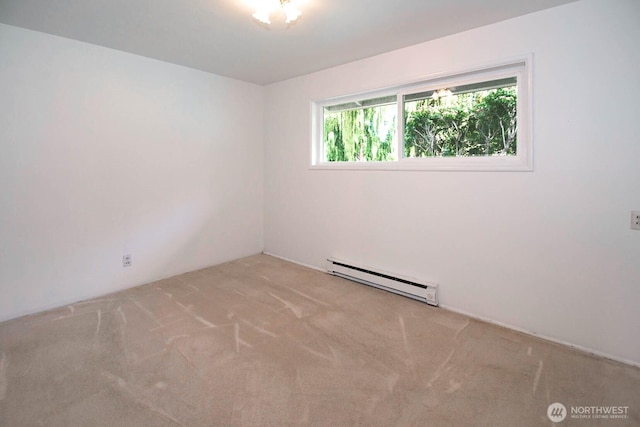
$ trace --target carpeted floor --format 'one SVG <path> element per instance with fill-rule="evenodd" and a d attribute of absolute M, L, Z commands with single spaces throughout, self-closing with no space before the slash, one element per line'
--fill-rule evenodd
<path fill-rule="evenodd" d="M 578 419 L 568 416 L 561 426 L 640 426 L 640 369 L 612 362 L 379 290 L 314 271 L 265 255 L 257 255 L 96 299 L 0 324 L 0 425 L 5 426 L 356 426 L 554 426 L 546 414 L 550 403 L 559 402 L 571 406 L 607 406 L 628 407 L 625 419 Z"/>

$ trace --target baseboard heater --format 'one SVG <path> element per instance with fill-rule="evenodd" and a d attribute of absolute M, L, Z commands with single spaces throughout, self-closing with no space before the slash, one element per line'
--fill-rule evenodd
<path fill-rule="evenodd" d="M 438 306 L 438 285 L 412 279 L 362 266 L 358 266 L 350 263 L 330 258 L 327 261 L 327 269 L 330 274 L 361 283 L 398 294 L 421 301 L 434 306 Z"/>

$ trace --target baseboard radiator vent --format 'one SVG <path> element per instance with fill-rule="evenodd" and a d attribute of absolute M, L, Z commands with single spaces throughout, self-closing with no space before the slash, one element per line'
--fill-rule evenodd
<path fill-rule="evenodd" d="M 330 258 L 327 261 L 327 269 L 330 274 L 361 283 L 398 294 L 421 301 L 434 306 L 438 306 L 438 285 L 424 282 L 377 270 Z"/>

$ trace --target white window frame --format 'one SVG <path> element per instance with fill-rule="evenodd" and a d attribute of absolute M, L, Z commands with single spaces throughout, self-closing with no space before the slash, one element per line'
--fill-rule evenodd
<path fill-rule="evenodd" d="M 328 170 L 336 169 L 359 170 L 471 171 L 533 171 L 533 145 L 532 128 L 533 122 L 532 75 L 532 54 L 525 56 L 487 66 L 450 73 L 434 75 L 411 82 L 402 83 L 385 89 L 369 91 L 362 93 L 311 102 L 312 126 L 311 169 Z M 517 77 L 517 111 L 518 133 L 516 155 L 510 156 L 429 157 L 425 158 L 403 158 L 404 148 L 404 96 L 410 94 L 443 88 L 499 79 L 507 77 Z M 344 162 L 323 162 L 324 156 L 324 107 L 344 103 L 389 95 L 397 95 L 397 130 L 394 139 L 394 155 L 397 160 L 390 161 Z"/>

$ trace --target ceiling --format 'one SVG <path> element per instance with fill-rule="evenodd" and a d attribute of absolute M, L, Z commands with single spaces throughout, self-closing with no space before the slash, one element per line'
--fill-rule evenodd
<path fill-rule="evenodd" d="M 298 0 L 303 11 L 301 19 L 287 26 L 282 16 L 273 15 L 271 27 L 261 24 L 252 18 L 251 3 L 258 0 L 0 0 L 0 22 L 132 53 L 262 85 L 272 83 L 503 20 L 571 2 L 576 0 Z"/>

